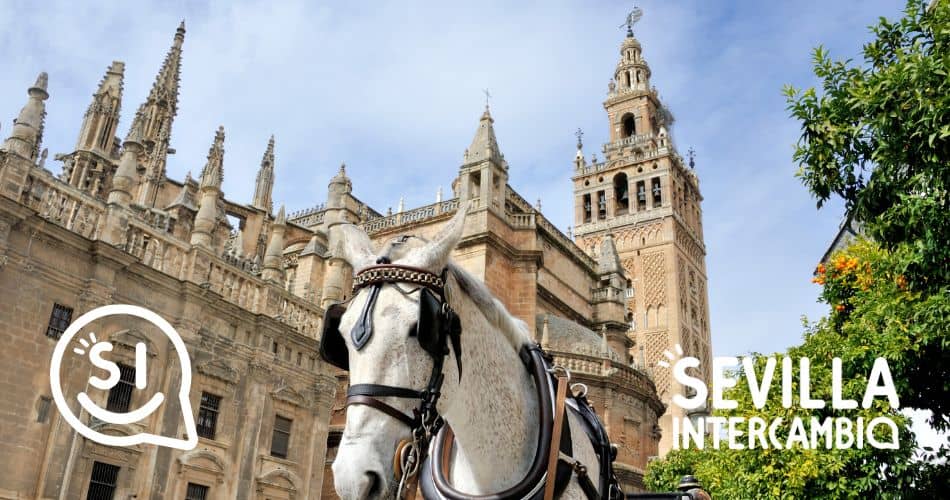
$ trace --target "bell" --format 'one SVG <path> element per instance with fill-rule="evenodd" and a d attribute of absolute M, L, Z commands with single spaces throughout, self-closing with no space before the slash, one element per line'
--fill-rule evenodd
<path fill-rule="evenodd" d="M 623 202 L 627 202 L 629 199 L 628 192 L 627 190 L 623 190 L 620 195 L 619 198 L 619 200 Z"/>

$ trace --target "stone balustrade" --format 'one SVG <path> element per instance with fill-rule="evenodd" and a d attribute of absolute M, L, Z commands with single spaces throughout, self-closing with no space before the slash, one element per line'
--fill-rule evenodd
<path fill-rule="evenodd" d="M 595 288 L 592 292 L 592 299 L 594 303 L 598 303 L 608 301 L 623 301 L 624 297 L 624 290 L 611 286 L 607 286 L 605 287 Z"/>
<path fill-rule="evenodd" d="M 652 141 L 657 137 L 653 132 L 649 133 L 632 135 L 606 144 L 604 150 L 606 151 L 620 149 L 624 147 L 630 147 L 648 143 Z"/>
<path fill-rule="evenodd" d="M 148 221 L 136 219 L 130 219 L 125 242 L 122 248 L 128 253 L 136 257 L 145 265 L 180 279 L 184 263 L 190 250 L 189 245 L 154 227 Z"/>
<path fill-rule="evenodd" d="M 617 358 L 617 354 L 611 351 L 606 358 L 600 350 L 600 346 L 591 346 L 590 353 L 584 353 L 575 352 L 567 353 L 548 349 L 554 358 L 554 364 L 563 366 L 573 373 L 599 377 L 608 377 L 622 386 L 639 388 L 650 392 L 654 391 L 654 384 L 650 371 L 640 366 L 635 367 L 622 362 Z"/>
<path fill-rule="evenodd" d="M 370 219 L 360 225 L 369 234 L 380 232 L 389 228 L 409 223 L 413 223 L 423 221 L 439 215 L 456 211 L 459 205 L 459 198 L 453 198 L 448 200 L 386 216 Z"/>
<path fill-rule="evenodd" d="M 615 168 L 620 168 L 624 167 L 663 156 L 669 153 L 669 149 L 665 147 L 663 148 L 653 149 L 628 155 L 618 160 L 612 161 L 602 161 L 588 164 L 580 169 L 576 169 L 574 177 L 571 179 L 576 179 L 583 176 Z"/>
<path fill-rule="evenodd" d="M 312 227 L 318 225 L 323 222 L 326 208 L 326 204 L 320 204 L 310 208 L 291 212 L 287 218 L 287 221 L 305 227 Z"/>
<path fill-rule="evenodd" d="M 531 228 L 535 228 L 535 214 L 533 213 L 516 214 L 508 213 L 507 216 L 509 224 L 516 229 Z"/>
<path fill-rule="evenodd" d="M 24 204 L 37 212 L 39 216 L 51 222 L 90 239 L 98 238 L 98 226 L 105 213 L 105 203 L 73 187 L 58 180 L 47 172 L 38 170 L 34 170 L 29 177 L 21 198 Z"/>
<path fill-rule="evenodd" d="M 136 206 L 132 207 L 139 219 L 143 221 L 150 226 L 163 232 L 168 233 L 172 231 L 175 219 L 166 211 L 150 207 Z"/>

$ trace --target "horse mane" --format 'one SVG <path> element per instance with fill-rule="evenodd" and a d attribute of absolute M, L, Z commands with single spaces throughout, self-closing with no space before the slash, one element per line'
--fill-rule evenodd
<path fill-rule="evenodd" d="M 533 342 L 526 323 L 512 315 L 501 301 L 496 298 L 482 281 L 476 278 L 453 262 L 449 262 L 447 266 L 449 273 L 458 285 L 459 289 L 471 299 L 489 322 L 504 334 L 515 349 L 519 350 L 523 345 Z"/>

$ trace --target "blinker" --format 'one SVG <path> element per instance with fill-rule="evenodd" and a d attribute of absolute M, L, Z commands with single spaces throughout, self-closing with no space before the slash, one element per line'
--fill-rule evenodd
<path fill-rule="evenodd" d="M 444 298 L 426 285 L 420 287 L 419 314 L 415 329 L 408 334 L 416 337 L 421 347 L 434 359 L 441 360 L 448 352 L 449 341 L 455 356 L 460 379 L 462 370 L 461 361 L 461 324 L 458 315 L 444 302 Z M 320 353 L 324 360 L 341 369 L 348 370 L 348 350 L 339 328 L 342 316 L 347 308 L 342 304 L 333 304 L 327 310 L 324 317 Z M 360 316 L 350 332 L 351 339 L 356 350 L 361 350 L 371 338 L 373 333 L 373 313 L 381 288 L 387 282 L 378 282 L 369 285 L 370 291 L 361 311 Z"/>

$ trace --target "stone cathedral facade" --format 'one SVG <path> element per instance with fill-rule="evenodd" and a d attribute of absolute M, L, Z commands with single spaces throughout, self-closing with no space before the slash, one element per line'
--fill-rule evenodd
<path fill-rule="evenodd" d="M 631 33 L 625 41 L 606 105 L 611 131 L 603 161 L 585 159 L 580 143 L 574 165 L 576 239 L 563 233 L 508 183 L 509 170 L 486 106 L 471 142 L 455 167 L 452 196 L 426 206 L 382 214 L 357 197 L 344 165 L 335 170 L 321 204 L 291 213 L 275 207 L 271 188 L 281 178 L 274 137 L 262 141 L 263 156 L 250 203 L 224 196 L 226 134 L 223 127 L 209 134 L 210 149 L 199 177 L 176 180 L 166 176 L 168 155 L 173 152 L 173 125 L 178 109 L 179 79 L 186 28 L 182 22 L 146 100 L 133 113 L 123 112 L 124 62 L 110 64 L 79 124 L 75 150 L 50 157 L 42 145 L 46 105 L 54 105 L 44 72 L 27 91 L 27 100 L 0 150 L 0 322 L 0 362 L 8 368 L 0 382 L 0 498 L 298 499 L 334 497 L 330 468 L 343 427 L 346 376 L 318 359 L 320 329 L 324 308 L 349 296 L 353 271 L 329 245 L 329 236 L 340 223 L 360 224 L 378 245 L 399 234 L 433 235 L 465 202 L 470 207 L 463 238 L 453 258 L 488 285 L 512 313 L 527 322 L 539 342 L 590 389 L 590 397 L 619 450 L 616 470 L 628 492 L 640 489 L 648 459 L 661 453 L 671 385 L 667 376 L 653 368 L 662 350 L 678 343 L 707 360 L 710 351 L 698 180 L 674 150 L 669 133 L 671 118 L 649 86 L 649 70 Z M 51 351 L 67 326 L 84 312 L 113 303 L 142 305 L 167 319 L 183 337 L 192 363 L 191 403 L 200 444 L 189 452 L 146 444 L 114 448 L 89 441 L 71 429 L 52 402 L 49 374 Z M 121 367 L 121 382 L 109 391 L 90 390 L 92 401 L 117 413 L 140 407 L 147 395 L 133 389 L 138 343 L 146 344 L 146 375 L 168 393 L 176 391 L 182 374 L 171 346 L 133 318 L 115 317 L 96 323 L 96 334 L 116 345 L 109 358 Z M 168 436 L 182 436 L 181 404 L 171 397 L 159 411 L 139 422 L 120 425 L 96 420 L 71 399 L 70 406 L 83 422 L 102 433 L 120 436 L 146 432 Z M 66 395 L 88 390 L 89 367 L 76 357 L 64 361 L 62 381 Z"/>

